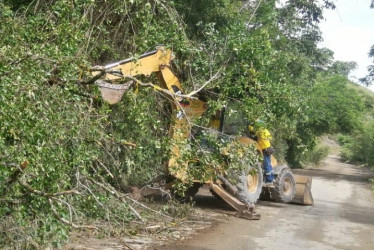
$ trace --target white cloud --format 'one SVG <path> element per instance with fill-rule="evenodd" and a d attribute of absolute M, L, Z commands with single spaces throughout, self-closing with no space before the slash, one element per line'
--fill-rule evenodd
<path fill-rule="evenodd" d="M 325 11 L 324 15 L 326 20 L 320 24 L 320 26 L 324 40 L 320 45 L 322 47 L 326 47 L 334 51 L 334 56 L 335 60 L 348 61 L 354 61 L 358 63 L 358 69 L 351 74 L 352 78 L 359 78 L 365 76 L 367 72 L 367 66 L 371 64 L 372 60 L 368 58 L 368 53 L 370 48 L 374 43 L 374 9 L 369 9 L 370 1 L 368 0 L 340 0 L 335 2 L 337 9 Z"/>

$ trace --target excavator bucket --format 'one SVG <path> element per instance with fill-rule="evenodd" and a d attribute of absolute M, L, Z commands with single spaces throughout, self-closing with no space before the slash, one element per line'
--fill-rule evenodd
<path fill-rule="evenodd" d="M 292 199 L 292 203 L 302 204 L 305 205 L 314 205 L 314 202 L 313 197 L 311 192 L 312 178 L 311 176 L 297 175 L 295 174 L 296 190 L 294 198 Z"/>
<path fill-rule="evenodd" d="M 123 84 L 111 84 L 101 80 L 99 80 L 95 83 L 99 86 L 100 92 L 101 90 L 102 99 L 110 104 L 114 104 L 118 103 L 121 99 L 124 93 L 129 90 L 133 83 L 132 81 L 127 82 Z"/>

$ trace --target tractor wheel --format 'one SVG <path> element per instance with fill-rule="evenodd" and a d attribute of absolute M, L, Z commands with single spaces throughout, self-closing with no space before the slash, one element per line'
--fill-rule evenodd
<path fill-rule="evenodd" d="M 182 196 L 177 193 L 175 189 L 171 189 L 170 191 L 173 197 L 178 201 L 183 203 L 191 201 L 193 197 L 198 191 L 201 186 L 201 183 L 193 183 L 193 185 L 186 190 L 184 194 L 184 196 Z"/>
<path fill-rule="evenodd" d="M 256 165 L 255 167 L 251 167 L 246 171 L 244 171 L 238 175 L 237 174 L 236 182 L 236 186 L 238 190 L 238 191 L 237 195 L 239 199 L 243 200 L 248 204 L 252 204 L 256 203 L 260 196 L 262 189 L 263 179 L 263 175 L 262 170 L 260 165 Z"/>
<path fill-rule="evenodd" d="M 295 194 L 296 190 L 296 183 L 293 175 L 290 169 L 286 168 L 281 171 L 276 177 L 274 184 L 275 187 L 270 190 L 271 194 L 271 198 L 276 201 L 279 202 L 290 203 L 293 198 Z"/>

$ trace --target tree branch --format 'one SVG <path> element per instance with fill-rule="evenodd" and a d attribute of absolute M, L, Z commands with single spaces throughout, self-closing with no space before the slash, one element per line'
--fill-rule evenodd
<path fill-rule="evenodd" d="M 63 191 L 54 193 L 48 193 L 35 189 L 27 183 L 21 180 L 18 180 L 18 183 L 25 188 L 30 192 L 35 194 L 38 195 L 49 198 L 49 197 L 53 197 L 67 195 L 72 194 L 81 195 L 81 193 L 76 190 L 72 189 L 72 190 Z"/>
<path fill-rule="evenodd" d="M 0 164 L 2 165 L 16 167 L 16 169 L 10 177 L 5 183 L 5 185 L 3 185 L 0 192 L 6 194 L 9 189 L 13 186 L 13 184 L 17 182 L 24 172 L 23 171 L 28 165 L 29 162 L 26 160 L 20 164 L 12 163 L 6 163 L 4 162 Z"/>
<path fill-rule="evenodd" d="M 202 90 L 209 84 L 213 81 L 219 78 L 220 76 L 220 72 L 222 68 L 220 69 L 219 69 L 213 77 L 212 77 L 207 81 L 198 89 L 194 91 L 193 91 L 186 95 L 187 97 L 192 98 L 192 96 L 196 94 Z"/>
<path fill-rule="evenodd" d="M 215 75 L 203 84 L 199 89 L 195 90 L 190 93 L 186 94 L 182 94 L 174 93 L 170 91 L 167 89 L 162 88 L 159 86 L 149 82 L 145 83 L 132 76 L 128 75 L 123 75 L 117 70 L 108 70 L 103 67 L 99 66 L 96 66 L 92 68 L 91 67 L 90 72 L 94 72 L 96 71 L 101 72 L 93 77 L 87 80 L 78 82 L 78 83 L 83 84 L 92 84 L 98 81 L 99 81 L 100 78 L 106 74 L 111 74 L 120 77 L 124 79 L 129 79 L 133 81 L 137 84 L 144 87 L 150 87 L 154 88 L 154 89 L 174 98 L 174 99 L 179 100 L 182 98 L 197 99 L 197 98 L 193 96 L 195 95 L 202 90 L 209 84 L 220 76 L 220 72 L 222 68 L 217 71 Z"/>
<path fill-rule="evenodd" d="M 66 224 L 71 226 L 76 229 L 84 229 L 82 228 L 88 229 L 92 229 L 99 230 L 99 228 L 95 226 L 87 225 L 78 225 L 61 217 L 60 217 L 53 204 L 51 198 L 48 198 L 49 203 L 51 207 L 51 209 L 54 215 L 61 221 Z"/>
<path fill-rule="evenodd" d="M 87 85 L 92 84 L 106 74 L 107 72 L 104 67 L 98 66 L 96 66 L 89 69 L 89 72 L 99 72 L 99 73 L 91 78 L 84 80 L 78 80 L 79 85 L 80 84 Z"/>
<path fill-rule="evenodd" d="M 123 201 L 124 201 L 124 197 L 118 194 L 118 192 L 109 187 L 108 187 L 104 184 L 96 181 L 92 178 L 88 177 L 84 177 L 88 180 L 96 185 L 100 187 L 109 193 L 113 195 L 119 199 Z M 132 206 L 128 205 L 130 209 L 133 213 L 139 220 L 144 221 L 140 214 L 135 210 Z"/>

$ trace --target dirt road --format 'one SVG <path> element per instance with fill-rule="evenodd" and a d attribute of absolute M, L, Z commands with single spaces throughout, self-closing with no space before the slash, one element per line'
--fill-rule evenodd
<path fill-rule="evenodd" d="M 295 249 L 319 249 L 323 250 L 334 249 L 374 249 L 374 197 L 370 189 L 369 179 L 373 177 L 367 169 L 348 164 L 341 163 L 336 155 L 330 155 L 319 168 L 297 171 L 303 174 L 313 176 L 313 184 L 312 191 L 315 202 L 315 206 L 305 206 L 258 201 L 257 211 L 261 213 L 262 218 L 258 221 L 249 221 L 229 216 L 227 220 L 215 227 L 200 233 L 193 238 L 182 242 L 169 245 L 166 249 L 194 249 L 198 250 L 209 249 L 285 249 L 290 250 Z M 220 201 L 215 200 L 202 190 L 202 195 L 196 197 L 196 206 L 207 209 L 218 210 L 223 213 L 233 214 L 233 212 Z"/>

